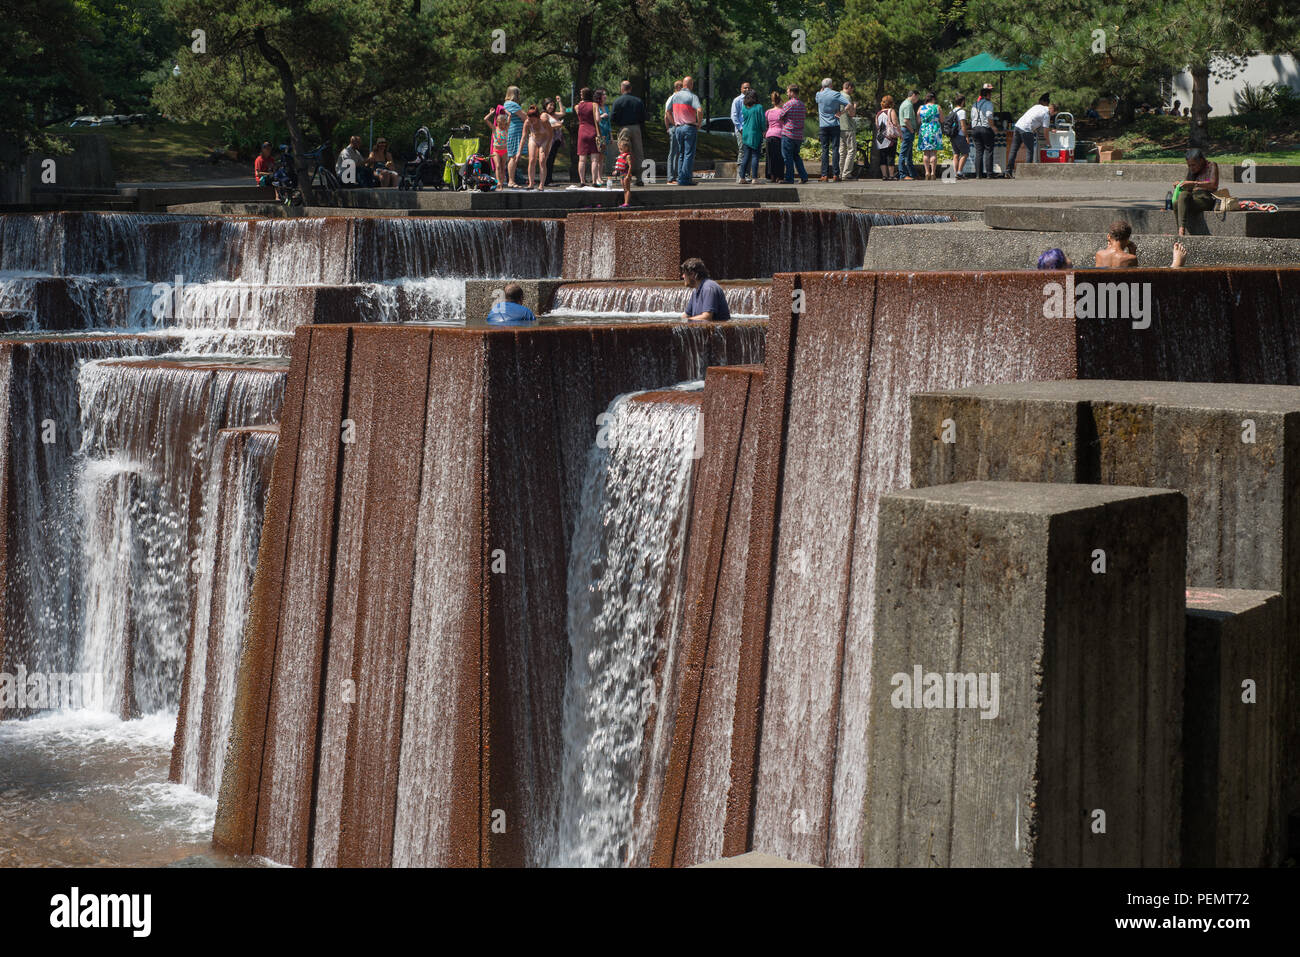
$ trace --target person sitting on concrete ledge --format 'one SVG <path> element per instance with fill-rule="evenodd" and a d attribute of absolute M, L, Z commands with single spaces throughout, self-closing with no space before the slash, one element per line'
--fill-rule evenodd
<path fill-rule="evenodd" d="M 262 143 L 259 155 L 255 158 L 254 169 L 255 182 L 259 186 L 271 186 L 275 165 L 272 155 L 272 146 L 269 141 Z"/>
<path fill-rule="evenodd" d="M 1109 227 L 1106 247 L 1095 253 L 1095 265 L 1100 268 L 1120 268 L 1135 267 L 1137 263 L 1137 252 L 1135 244 L 1131 240 L 1132 229 L 1130 224 L 1122 220 L 1117 220 Z"/>
<path fill-rule="evenodd" d="M 692 290 L 683 317 L 686 321 L 728 321 L 730 317 L 729 309 L 724 292 L 718 283 L 708 277 L 707 266 L 698 258 L 691 258 L 681 263 L 681 273 L 685 285 Z"/>
<path fill-rule="evenodd" d="M 1219 189 L 1219 170 L 1217 164 L 1208 160 L 1200 149 L 1191 149 L 1186 153 L 1187 167 L 1187 177 L 1174 185 L 1172 200 L 1179 237 L 1185 236 L 1188 218 L 1192 212 L 1208 212 L 1216 207 L 1214 192 Z"/>
<path fill-rule="evenodd" d="M 517 283 L 507 283 L 503 290 L 503 298 L 494 303 L 485 320 L 491 324 L 513 325 L 529 325 L 537 323 L 537 318 L 533 311 L 523 304 L 523 288 Z"/>

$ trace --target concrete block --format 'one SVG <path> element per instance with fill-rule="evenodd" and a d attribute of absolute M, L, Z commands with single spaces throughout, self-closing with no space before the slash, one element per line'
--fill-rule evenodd
<path fill-rule="evenodd" d="M 468 320 L 483 320 L 499 297 L 499 291 L 510 281 L 516 281 L 523 289 L 523 303 L 539 316 L 549 310 L 556 290 L 563 282 L 552 279 L 523 279 L 513 280 L 507 279 L 467 279 L 465 286 L 465 314 Z"/>
<path fill-rule="evenodd" d="M 1283 741 L 1284 634 L 1281 596 L 1274 591 L 1187 589 L 1186 676 L 1183 735 L 1184 775 L 1182 839 L 1182 865 L 1188 867 L 1244 867 L 1277 866 L 1284 850 L 1283 822 L 1278 800 L 1279 756 Z"/>
<path fill-rule="evenodd" d="M 1284 810 L 1300 806 L 1300 715 L 1292 704 L 1300 699 L 1300 388 L 1290 386 L 1118 381 L 1069 381 L 994 385 L 912 396 L 912 485 L 982 479 L 1096 483 L 1178 489 L 1189 499 L 1187 583 L 1194 587 L 1270 590 L 1283 595 L 1285 681 L 1279 692 L 1289 717 L 1282 776 Z M 951 422 L 957 441 L 943 442 L 944 421 Z M 1008 418 L 1019 424 L 1020 432 L 1007 425 Z"/>
<path fill-rule="evenodd" d="M 878 582 L 866 807 L 866 864 L 876 866 L 1176 866 L 1179 862 L 1186 501 L 1176 492 L 1128 488 L 997 482 L 960 484 L 888 494 L 881 499 Z M 977 691 L 975 706 L 961 693 Z"/>
<path fill-rule="evenodd" d="M 1002 230 L 1038 230 L 1074 232 L 1106 232 L 1111 222 L 1120 219 L 1128 221 L 1136 234 L 1177 234 L 1177 225 L 1174 212 L 1164 208 L 1163 203 L 1132 201 L 1099 201 L 1086 204 L 1075 202 L 1054 204 L 989 204 L 984 209 L 985 224 L 992 228 Z M 1188 231 L 1193 234 L 1223 236 L 1300 238 L 1300 210 L 1283 209 L 1273 213 L 1233 211 L 1223 215 L 1212 211 L 1194 214 L 1187 222 Z"/>

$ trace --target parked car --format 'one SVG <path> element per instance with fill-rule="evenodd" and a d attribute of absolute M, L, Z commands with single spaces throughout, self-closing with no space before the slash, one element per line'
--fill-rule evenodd
<path fill-rule="evenodd" d="M 717 135 L 725 135 L 729 137 L 734 137 L 735 128 L 729 116 L 723 116 L 721 117 L 714 117 L 707 120 L 701 131 L 707 133 Z"/>

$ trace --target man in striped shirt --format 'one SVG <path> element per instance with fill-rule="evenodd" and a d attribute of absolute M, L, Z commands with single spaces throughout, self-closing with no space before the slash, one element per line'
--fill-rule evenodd
<path fill-rule="evenodd" d="M 807 184 L 808 177 L 799 151 L 803 142 L 806 114 L 806 107 L 798 98 L 798 85 L 791 84 L 786 90 L 787 100 L 781 109 L 780 116 L 782 132 L 781 145 L 785 171 L 784 183 L 793 184 L 793 175 L 796 167 L 802 184 Z"/>

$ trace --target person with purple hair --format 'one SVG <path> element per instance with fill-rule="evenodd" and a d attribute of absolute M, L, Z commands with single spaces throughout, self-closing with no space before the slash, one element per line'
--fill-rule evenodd
<path fill-rule="evenodd" d="M 1060 248 L 1052 248 L 1042 253 L 1037 259 L 1037 270 L 1050 270 L 1072 268 L 1072 263 L 1066 254 Z"/>

